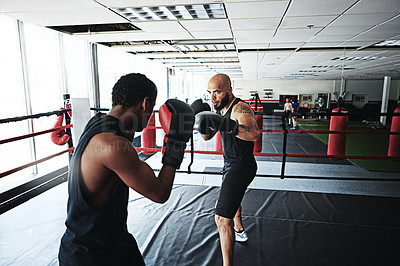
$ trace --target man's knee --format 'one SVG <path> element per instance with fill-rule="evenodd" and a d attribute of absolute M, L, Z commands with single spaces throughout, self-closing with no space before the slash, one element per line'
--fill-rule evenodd
<path fill-rule="evenodd" d="M 232 225 L 232 219 L 227 218 L 217 215 L 215 215 L 215 222 L 218 228 L 223 227 L 233 226 Z"/>

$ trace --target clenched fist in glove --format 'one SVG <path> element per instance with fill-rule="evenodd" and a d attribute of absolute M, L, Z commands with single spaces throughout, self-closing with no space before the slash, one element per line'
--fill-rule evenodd
<path fill-rule="evenodd" d="M 194 120 L 194 111 L 188 104 L 176 99 L 169 99 L 159 108 L 159 117 L 161 125 L 166 135 L 164 138 L 163 152 L 162 163 L 173 167 L 179 169 L 183 159 L 186 145 L 192 135 Z"/>
<path fill-rule="evenodd" d="M 202 101 L 202 99 L 196 99 L 191 105 L 191 106 L 194 111 L 195 115 L 203 111 L 211 111 L 211 108 L 208 103 Z"/>
<path fill-rule="evenodd" d="M 218 130 L 236 135 L 238 134 L 238 126 L 239 126 L 238 122 L 231 119 L 227 117 L 223 117 L 220 115 L 210 111 L 205 111 L 198 113 L 195 117 L 195 122 L 194 127 L 200 134 L 205 135 L 213 136 Z"/>

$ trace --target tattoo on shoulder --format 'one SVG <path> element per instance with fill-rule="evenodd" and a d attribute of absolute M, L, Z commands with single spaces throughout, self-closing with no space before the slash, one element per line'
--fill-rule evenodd
<path fill-rule="evenodd" d="M 250 132 L 250 127 L 249 127 L 245 125 L 240 124 L 239 127 L 245 128 L 244 129 L 248 132 Z"/>
<path fill-rule="evenodd" d="M 237 106 L 236 104 L 234 111 L 237 113 L 250 113 L 251 115 L 252 111 L 251 109 L 250 106 L 238 104 Z"/>

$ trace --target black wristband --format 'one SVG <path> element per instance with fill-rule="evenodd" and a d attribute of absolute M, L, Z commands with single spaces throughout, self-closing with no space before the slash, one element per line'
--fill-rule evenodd
<path fill-rule="evenodd" d="M 239 123 L 236 121 L 229 118 L 223 118 L 221 125 L 220 131 L 223 131 L 227 133 L 234 134 L 232 135 L 237 135 L 239 131 Z"/>
<path fill-rule="evenodd" d="M 178 139 L 167 136 L 167 140 L 164 144 L 164 148 L 165 148 L 164 154 L 162 158 L 162 163 L 166 165 L 169 165 L 177 169 L 179 169 L 184 157 L 184 151 L 186 147 L 186 142 L 183 141 Z"/>

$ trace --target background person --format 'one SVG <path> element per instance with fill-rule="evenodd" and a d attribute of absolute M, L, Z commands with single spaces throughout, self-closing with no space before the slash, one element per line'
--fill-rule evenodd
<path fill-rule="evenodd" d="M 291 99 L 287 98 L 285 100 L 284 108 L 284 112 L 285 112 L 287 116 L 292 113 L 292 103 L 291 105 L 290 100 Z M 291 124 L 290 117 L 288 117 L 285 119 L 286 121 L 289 125 L 290 128 Z"/>
<path fill-rule="evenodd" d="M 141 74 L 128 74 L 120 78 L 114 86 L 112 92 L 112 108 L 107 115 L 97 115 L 89 121 L 82 135 L 71 159 L 68 174 L 68 202 L 67 209 L 66 230 L 61 240 L 58 257 L 60 265 L 145 265 L 144 261 L 134 238 L 127 230 L 127 210 L 129 187 L 146 197 L 155 202 L 164 203 L 169 198 L 176 171 L 182 162 L 186 143 L 191 136 L 194 119 L 194 114 L 192 108 L 183 102 L 176 100 L 168 100 L 160 109 L 160 121 L 165 132 L 169 132 L 164 139 L 164 147 L 165 151 L 162 158 L 163 165 L 157 178 L 151 167 L 146 163 L 140 160 L 132 142 L 135 131 L 141 131 L 145 128 L 152 113 L 156 101 L 157 91 L 156 85 L 145 76 Z M 182 114 L 189 127 L 177 127 Z"/>
<path fill-rule="evenodd" d="M 292 126 L 294 127 L 290 128 L 292 130 L 296 130 L 298 129 L 297 122 L 297 116 L 293 114 L 292 115 L 292 119 L 291 117 L 292 122 Z M 295 99 L 292 100 L 292 106 L 291 104 L 292 109 L 292 113 L 294 113 L 298 111 L 298 105 L 299 107 L 297 100 Z"/>
<path fill-rule="evenodd" d="M 201 133 L 204 140 L 210 140 L 220 129 L 223 146 L 224 167 L 220 194 L 215 207 L 215 221 L 217 225 L 219 233 L 223 260 L 223 265 L 233 265 L 234 241 L 246 242 L 248 238 L 243 226 L 241 216 L 241 202 L 248 186 L 253 180 L 257 170 L 257 165 L 253 153 L 254 143 L 260 136 L 260 132 L 256 123 L 254 114 L 250 106 L 246 103 L 233 95 L 230 78 L 224 74 L 217 74 L 210 79 L 207 90 L 211 97 L 212 102 L 217 113 L 206 111 L 195 110 L 196 115 L 194 128 Z"/>

